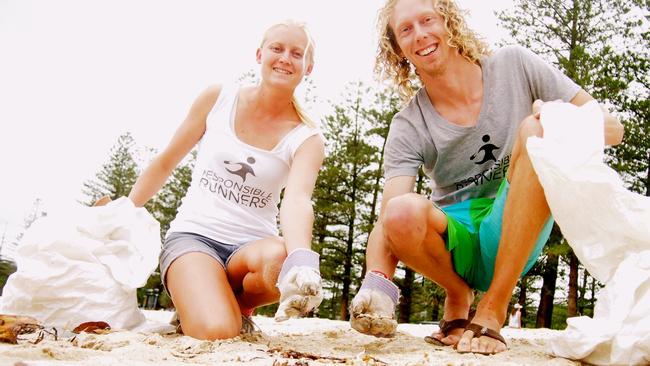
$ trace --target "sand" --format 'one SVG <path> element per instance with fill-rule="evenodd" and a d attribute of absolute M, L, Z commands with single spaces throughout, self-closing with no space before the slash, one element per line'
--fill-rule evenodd
<path fill-rule="evenodd" d="M 436 330 L 437 325 L 399 324 L 397 336 L 390 338 L 377 338 L 361 334 L 351 329 L 347 322 L 312 318 L 306 319 L 293 319 L 278 324 L 271 318 L 255 316 L 254 320 L 261 329 L 262 333 L 221 341 L 200 341 L 183 335 L 128 331 L 112 331 L 106 334 L 59 334 L 56 341 L 52 334 L 45 334 L 40 342 L 33 344 L 37 339 L 38 334 L 22 335 L 17 345 L 0 343 L 0 365 L 32 366 L 53 365 L 145 365 L 149 366 L 196 365 L 297 365 L 500 365 L 580 365 L 574 361 L 553 357 L 549 352 L 548 341 L 558 332 L 546 329 L 505 329 L 501 332 L 509 341 L 509 350 L 501 354 L 489 356 L 469 354 L 459 354 L 449 347 L 439 347 L 424 342 L 423 337 Z M 166 321 L 171 313 L 147 311 L 148 320 Z"/>

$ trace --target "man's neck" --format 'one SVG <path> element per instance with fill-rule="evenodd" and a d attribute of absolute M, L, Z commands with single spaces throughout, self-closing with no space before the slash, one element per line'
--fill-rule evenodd
<path fill-rule="evenodd" d="M 429 75 L 422 73 L 420 77 L 424 85 L 429 98 L 432 104 L 441 115 L 451 122 L 464 126 L 473 125 L 476 121 L 480 112 L 483 95 L 483 87 L 482 70 L 480 66 L 469 61 L 460 55 L 458 53 L 448 64 L 444 71 L 435 75 Z"/>
<path fill-rule="evenodd" d="M 424 85 L 431 100 L 437 104 L 449 104 L 454 105 L 460 103 L 464 103 L 471 102 L 474 98 L 472 97 L 482 90 L 482 71 L 480 66 L 469 61 L 459 54 L 456 54 L 448 63 L 446 69 L 441 73 L 434 75 L 428 75 L 424 72 L 420 77 Z"/>

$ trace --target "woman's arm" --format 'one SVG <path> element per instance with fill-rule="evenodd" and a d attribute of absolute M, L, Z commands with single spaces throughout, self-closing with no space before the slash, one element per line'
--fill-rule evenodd
<path fill-rule="evenodd" d="M 206 125 L 206 118 L 216 101 L 221 90 L 221 86 L 217 85 L 210 87 L 200 94 L 194 102 L 190 109 L 187 116 L 175 133 L 167 147 L 159 154 L 154 159 L 139 177 L 130 192 L 129 197 L 134 203 L 136 207 L 142 207 L 150 198 L 156 194 L 182 159 L 183 159 L 202 137 L 205 131 Z"/>
<path fill-rule="evenodd" d="M 280 210 L 280 224 L 286 247 L 287 253 L 299 248 L 311 249 L 312 229 L 314 217 L 311 198 L 319 171 L 324 158 L 324 144 L 320 136 L 314 135 L 307 139 L 298 149 L 295 154 L 289 173 Z"/>

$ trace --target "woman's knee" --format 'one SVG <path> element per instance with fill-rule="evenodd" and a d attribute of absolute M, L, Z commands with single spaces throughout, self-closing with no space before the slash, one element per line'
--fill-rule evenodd
<path fill-rule="evenodd" d="M 277 244 L 269 246 L 268 250 L 264 252 L 262 256 L 262 260 L 263 276 L 268 283 L 272 284 L 271 288 L 274 290 L 275 288 L 275 283 L 279 275 L 283 264 L 288 254 L 285 247 L 283 242 L 281 241 Z"/>
<path fill-rule="evenodd" d="M 184 334 L 200 340 L 212 340 L 234 338 L 240 334 L 241 326 L 241 318 L 232 317 L 234 318 L 229 320 L 222 317 L 213 317 L 215 318 L 202 319 L 198 319 L 191 325 L 181 321 L 181 326 L 183 330 Z"/>

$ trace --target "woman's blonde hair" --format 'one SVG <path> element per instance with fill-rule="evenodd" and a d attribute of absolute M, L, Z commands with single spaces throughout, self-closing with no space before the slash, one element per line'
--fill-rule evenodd
<path fill-rule="evenodd" d="M 307 27 L 306 23 L 289 19 L 272 25 L 265 31 L 259 48 L 262 48 L 268 37 L 270 31 L 280 26 L 293 27 L 301 29 L 305 34 L 307 38 L 307 44 L 304 51 L 304 55 L 305 67 L 308 67 L 314 64 L 315 48 L 315 43 Z M 309 116 L 299 103 L 294 95 L 292 98 L 291 102 L 296 112 L 303 123 L 310 127 L 315 128 L 317 125 Z"/>
<path fill-rule="evenodd" d="M 395 6 L 398 0 L 388 0 L 384 6 L 379 10 L 377 23 L 379 38 L 379 43 L 375 66 L 375 73 L 382 78 L 391 79 L 397 85 L 400 96 L 405 100 L 411 98 L 415 92 L 414 88 L 410 80 L 412 68 L 408 60 L 402 56 L 394 33 L 389 24 Z M 490 53 L 488 46 L 473 30 L 469 29 L 464 18 L 464 13 L 453 0 L 430 0 L 435 9 L 443 17 L 445 29 L 449 38 L 447 44 L 453 48 L 457 48 L 461 56 L 474 63 L 478 63 L 481 57 Z"/>

